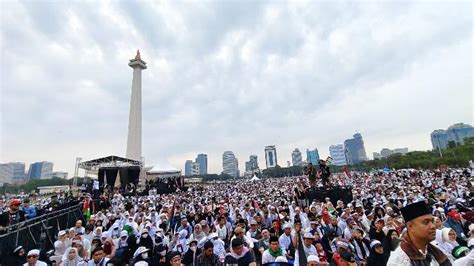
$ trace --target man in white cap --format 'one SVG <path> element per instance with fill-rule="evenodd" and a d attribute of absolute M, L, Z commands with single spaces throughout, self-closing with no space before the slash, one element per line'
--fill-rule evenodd
<path fill-rule="evenodd" d="M 34 250 L 30 250 L 27 255 L 27 263 L 24 264 L 24 266 L 46 266 L 48 265 L 44 262 L 39 260 L 40 251 L 37 249 L 32 249 Z"/>
<path fill-rule="evenodd" d="M 62 230 L 58 232 L 58 239 L 59 240 L 55 241 L 54 246 L 55 252 L 54 250 L 54 255 L 58 256 L 62 256 L 64 254 L 67 247 L 66 240 L 67 236 L 66 235 L 66 231 Z"/>
<path fill-rule="evenodd" d="M 283 225 L 283 228 L 284 232 L 279 238 L 279 243 L 281 248 L 287 252 L 289 251 L 291 243 L 292 243 L 291 230 L 291 225 L 288 223 L 287 223 Z"/>
<path fill-rule="evenodd" d="M 303 244 L 302 248 L 303 248 L 305 257 L 307 258 L 312 255 L 313 255 L 317 256 L 317 252 L 315 247 L 316 246 L 312 245 L 314 238 L 314 236 L 310 233 L 305 233 L 303 236 Z M 299 260 L 299 256 L 300 256 L 299 252 L 300 248 L 296 248 L 295 257 L 295 264 L 293 265 L 297 266 L 300 265 Z M 297 241 L 297 245 L 299 244 Z"/>
<path fill-rule="evenodd" d="M 77 220 L 75 225 L 74 229 L 76 233 L 76 234 L 80 234 L 83 235 L 85 233 L 85 229 L 82 225 L 82 221 L 81 220 Z"/>

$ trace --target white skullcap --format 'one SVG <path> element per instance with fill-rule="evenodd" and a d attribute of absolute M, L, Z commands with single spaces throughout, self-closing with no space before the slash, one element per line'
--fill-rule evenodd
<path fill-rule="evenodd" d="M 283 225 L 283 229 L 291 229 L 291 225 L 288 223 L 287 223 Z"/>
<path fill-rule="evenodd" d="M 284 256 L 278 256 L 275 260 L 275 262 L 286 263 L 288 263 L 287 257 L 286 259 Z"/>
<path fill-rule="evenodd" d="M 34 255 L 39 256 L 40 252 L 38 249 L 33 249 L 29 251 L 27 255 L 27 256 L 31 256 Z"/>
<path fill-rule="evenodd" d="M 381 245 L 381 242 L 378 240 L 373 240 L 370 244 L 370 248 L 372 248 L 376 245 Z"/>
<path fill-rule="evenodd" d="M 139 256 L 141 254 L 150 250 L 142 246 L 139 247 L 138 247 L 136 251 L 134 253 L 133 257 L 135 258 Z"/>
<path fill-rule="evenodd" d="M 309 257 L 308 255 L 307 262 L 320 262 L 318 256 L 314 255 L 310 255 Z"/>

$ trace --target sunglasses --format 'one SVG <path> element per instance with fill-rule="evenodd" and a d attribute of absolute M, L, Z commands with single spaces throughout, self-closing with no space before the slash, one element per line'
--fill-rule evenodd
<path fill-rule="evenodd" d="M 29 255 L 31 256 L 27 256 L 27 258 L 36 258 L 39 256 L 35 255 Z"/>

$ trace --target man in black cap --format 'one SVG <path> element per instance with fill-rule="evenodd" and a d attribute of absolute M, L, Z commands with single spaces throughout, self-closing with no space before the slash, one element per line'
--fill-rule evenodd
<path fill-rule="evenodd" d="M 452 265 L 445 254 L 429 242 L 435 240 L 436 234 L 436 230 L 434 224 L 434 219 L 430 209 L 424 201 L 420 201 L 409 205 L 401 209 L 404 219 L 406 223 L 407 231 L 403 236 L 399 246 L 391 255 L 387 264 L 389 266 L 409 265 L 420 266 L 436 265 L 445 266 Z"/>

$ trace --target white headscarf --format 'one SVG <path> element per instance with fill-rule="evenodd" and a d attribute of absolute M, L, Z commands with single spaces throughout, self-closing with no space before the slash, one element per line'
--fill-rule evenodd
<path fill-rule="evenodd" d="M 65 266 L 76 266 L 80 264 L 82 264 L 83 261 L 81 257 L 80 257 L 77 249 L 73 247 L 68 247 L 62 257 L 62 265 Z M 70 260 L 69 261 L 68 256 L 71 251 L 71 250 L 75 250 L 76 254 L 76 258 L 74 260 Z"/>

